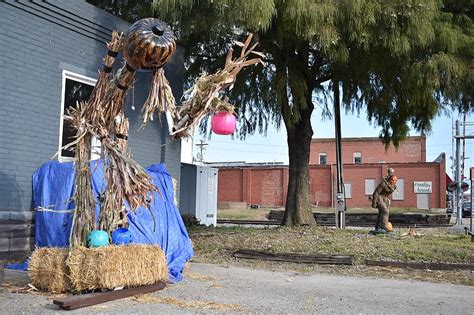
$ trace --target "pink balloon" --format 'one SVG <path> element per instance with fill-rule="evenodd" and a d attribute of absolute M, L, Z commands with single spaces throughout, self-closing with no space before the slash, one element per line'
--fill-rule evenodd
<path fill-rule="evenodd" d="M 234 115 L 227 112 L 219 112 L 212 117 L 211 126 L 212 131 L 216 134 L 223 135 L 229 135 L 234 133 L 236 129 L 236 118 Z"/>

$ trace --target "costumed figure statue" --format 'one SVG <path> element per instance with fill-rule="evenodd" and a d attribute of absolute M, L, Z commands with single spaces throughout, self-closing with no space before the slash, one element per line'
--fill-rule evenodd
<path fill-rule="evenodd" d="M 387 176 L 382 179 L 382 180 L 376 188 L 373 194 L 371 199 L 372 203 L 372 207 L 378 209 L 378 214 L 375 229 L 372 233 L 375 234 L 385 233 L 393 231 L 392 224 L 388 221 L 389 217 L 389 208 L 391 203 L 388 197 L 390 195 L 396 190 L 396 186 L 397 178 L 394 174 L 394 170 L 392 168 L 388 168 Z"/>

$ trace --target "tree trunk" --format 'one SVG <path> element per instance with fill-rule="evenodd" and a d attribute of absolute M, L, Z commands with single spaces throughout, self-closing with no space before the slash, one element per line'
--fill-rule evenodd
<path fill-rule="evenodd" d="M 304 110 L 300 110 L 301 116 L 301 120 L 291 125 L 287 123 L 287 137 L 289 153 L 289 178 L 288 189 L 283 225 L 291 226 L 302 225 L 314 225 L 316 222 L 311 209 L 311 197 L 309 169 L 310 147 L 313 133 L 310 120 L 313 107 L 312 103 Z"/>

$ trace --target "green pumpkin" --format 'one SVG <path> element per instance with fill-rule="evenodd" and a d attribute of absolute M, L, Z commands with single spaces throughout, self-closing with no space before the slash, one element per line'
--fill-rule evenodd
<path fill-rule="evenodd" d="M 168 62 L 176 48 L 175 35 L 166 23 L 154 18 L 145 18 L 134 23 L 129 29 L 126 35 L 124 44 L 123 53 L 128 64 L 134 69 L 161 68 Z"/>

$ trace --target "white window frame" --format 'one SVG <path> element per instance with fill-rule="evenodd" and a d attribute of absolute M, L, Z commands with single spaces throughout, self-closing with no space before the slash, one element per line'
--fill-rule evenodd
<path fill-rule="evenodd" d="M 325 165 L 329 164 L 327 162 L 327 153 L 319 153 L 318 156 L 318 164 L 321 165 Z M 321 164 L 321 156 L 325 156 L 326 158 L 326 162 L 325 164 Z"/>
<path fill-rule="evenodd" d="M 71 157 L 66 157 L 62 156 L 62 140 L 64 124 L 64 112 L 65 92 L 66 80 L 68 79 L 93 86 L 95 86 L 97 79 L 96 79 L 79 74 L 70 71 L 64 70 L 62 72 L 62 76 L 60 112 L 60 124 L 59 128 L 58 151 L 58 162 L 70 162 L 75 160 Z M 98 139 L 93 138 L 91 146 L 92 146 L 91 158 L 92 160 L 100 158 L 100 145 L 98 150 L 96 145 L 101 143 Z"/>
<path fill-rule="evenodd" d="M 352 184 L 350 183 L 344 183 L 344 190 L 345 198 L 348 199 L 352 199 Z"/>
<path fill-rule="evenodd" d="M 365 181 L 365 195 L 373 195 L 374 192 L 376 188 L 376 179 L 374 178 L 366 178 Z"/>
<path fill-rule="evenodd" d="M 362 152 L 358 151 L 357 152 L 353 152 L 353 164 L 362 164 Z M 361 159 L 361 163 L 356 163 L 355 160 L 356 158 L 360 158 Z"/>
<path fill-rule="evenodd" d="M 398 178 L 397 182 L 397 186 L 396 190 L 392 193 L 392 200 L 402 200 L 406 199 L 404 197 L 405 186 L 404 179 L 402 178 Z"/>

